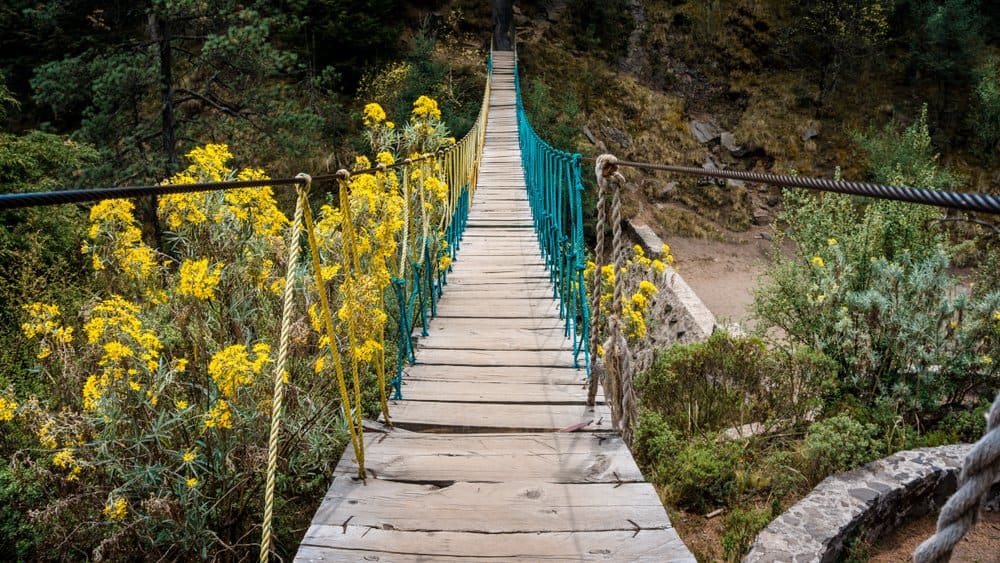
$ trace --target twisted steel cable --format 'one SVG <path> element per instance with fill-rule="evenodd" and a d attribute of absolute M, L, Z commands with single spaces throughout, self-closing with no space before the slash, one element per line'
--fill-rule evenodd
<path fill-rule="evenodd" d="M 618 165 L 644 170 L 663 171 L 697 176 L 739 180 L 773 185 L 864 196 L 992 214 L 1000 214 L 1000 196 L 986 194 L 937 190 L 851 181 L 784 175 L 736 170 L 708 170 L 696 167 L 623 161 L 617 161 Z"/>

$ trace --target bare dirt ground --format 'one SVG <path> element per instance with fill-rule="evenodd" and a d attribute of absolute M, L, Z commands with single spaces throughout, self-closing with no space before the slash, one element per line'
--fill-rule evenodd
<path fill-rule="evenodd" d="M 732 240 L 725 242 L 714 240 L 678 237 L 666 237 L 680 274 L 716 317 L 719 323 L 726 325 L 737 324 L 750 328 L 749 310 L 753 289 L 758 286 L 760 277 L 770 259 L 773 245 L 766 237 L 770 237 L 770 227 L 762 227 L 731 236 Z"/>
<path fill-rule="evenodd" d="M 993 512 L 983 512 L 976 526 L 956 547 L 951 559 L 952 563 L 1000 563 L 1000 514 Z M 892 563 L 910 560 L 910 556 L 919 544 L 934 533 L 937 515 L 933 514 L 915 521 L 881 541 L 871 552 L 870 563 Z"/>

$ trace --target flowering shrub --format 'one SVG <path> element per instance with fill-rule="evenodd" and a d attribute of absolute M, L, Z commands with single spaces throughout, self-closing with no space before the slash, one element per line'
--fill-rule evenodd
<path fill-rule="evenodd" d="M 40 302 L 25 306 L 22 333 L 35 345 L 38 366 L 62 391 L 61 399 L 47 405 L 32 397 L 18 399 L 9 388 L 0 392 L 0 425 L 16 424 L 35 439 L 36 449 L 19 453 L 20 475 L 49 492 L 32 513 L 41 558 L 106 558 L 138 553 L 172 559 L 243 557 L 257 548 L 274 364 L 272 344 L 277 337 L 285 279 L 290 222 L 275 203 L 271 187 L 163 196 L 158 207 L 168 247 L 161 252 L 144 244 L 131 201 L 109 200 L 93 206 L 83 251 L 104 291 L 76 314 L 67 317 L 56 305 Z M 335 345 L 356 379 L 386 372 L 384 349 L 392 282 L 417 265 L 437 272 L 446 248 L 441 233 L 454 200 L 437 160 L 424 159 L 398 172 L 386 169 L 353 175 L 344 200 L 321 207 L 316 224 L 321 259 L 320 274 L 326 282 L 334 314 L 335 341 L 308 332 L 309 323 L 320 334 L 316 288 L 310 283 L 295 284 L 307 305 L 295 313 L 288 369 L 281 375 L 287 383 L 285 425 L 294 430 L 281 445 L 275 528 L 280 532 L 312 511 L 282 509 L 281 498 L 303 498 L 308 506 L 320 499 L 344 441 L 340 398 L 330 380 L 323 347 Z M 401 153 L 415 160 L 449 143 L 434 100 L 420 99 L 408 124 L 397 129 L 375 103 L 364 110 L 377 164 L 392 165 Z M 229 147 L 209 144 L 189 152 L 190 166 L 170 179 L 169 183 L 267 179 L 262 170 L 228 168 Z M 357 157 L 358 170 L 372 167 L 367 157 Z M 432 291 L 411 283 L 408 291 Z"/>

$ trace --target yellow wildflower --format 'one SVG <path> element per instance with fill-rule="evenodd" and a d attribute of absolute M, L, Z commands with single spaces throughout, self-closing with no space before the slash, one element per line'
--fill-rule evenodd
<path fill-rule="evenodd" d="M 255 375 L 260 375 L 264 366 L 269 361 L 270 345 L 258 343 L 252 348 L 257 358 L 251 359 L 247 349 L 244 345 L 232 345 L 215 354 L 210 361 L 208 370 L 210 375 L 223 395 L 229 398 L 235 396 L 239 387 L 253 383 Z"/>
<path fill-rule="evenodd" d="M 200 300 L 208 300 L 214 298 L 214 292 L 221 279 L 222 264 L 215 265 L 214 271 L 209 272 L 207 258 L 199 260 L 186 260 L 181 264 L 178 291 L 181 295 L 188 295 Z"/>
<path fill-rule="evenodd" d="M 437 119 L 441 119 L 441 113 L 435 100 L 422 94 L 414 103 L 412 113 L 415 118 L 423 118 L 427 119 L 432 118 Z"/>
<path fill-rule="evenodd" d="M 4 395 L 0 395 L 0 421 L 9 421 L 13 419 L 15 412 L 19 405 L 11 394 L 6 394 Z"/>
<path fill-rule="evenodd" d="M 195 488 L 199 483 L 197 479 L 198 478 L 191 477 L 186 480 L 186 486 L 189 488 Z"/>
<path fill-rule="evenodd" d="M 127 502 L 123 497 L 119 497 L 108 502 L 103 509 L 103 513 L 110 521 L 121 521 L 127 516 Z"/>
<path fill-rule="evenodd" d="M 178 410 L 182 410 L 182 411 L 187 409 L 189 405 L 186 401 L 182 400 L 179 400 L 175 401 L 175 406 Z"/>
<path fill-rule="evenodd" d="M 658 292 L 658 288 L 651 282 L 647 280 L 642 280 L 639 285 L 639 289 L 641 293 L 648 297 Z"/>
<path fill-rule="evenodd" d="M 992 364 L 993 360 L 991 356 L 989 355 L 984 355 L 980 357 L 980 362 L 984 364 Z"/>
<path fill-rule="evenodd" d="M 206 428 L 232 429 L 232 414 L 225 400 L 221 399 L 216 402 L 206 415 L 204 424 Z"/>
<path fill-rule="evenodd" d="M 812 266 L 819 268 L 823 268 L 825 265 L 824 260 L 819 256 L 813 256 L 810 262 Z"/>
<path fill-rule="evenodd" d="M 386 114 L 382 107 L 377 103 L 370 103 L 365 105 L 363 112 L 363 121 L 365 126 L 371 127 L 382 123 L 386 118 Z"/>
<path fill-rule="evenodd" d="M 837 239 L 833 238 L 831 238 L 827 240 L 828 245 L 831 246 L 838 244 L 838 243 Z"/>
<path fill-rule="evenodd" d="M 193 462 L 197 458 L 197 454 L 192 450 L 186 450 L 182 457 L 182 461 L 185 463 L 189 463 Z"/>

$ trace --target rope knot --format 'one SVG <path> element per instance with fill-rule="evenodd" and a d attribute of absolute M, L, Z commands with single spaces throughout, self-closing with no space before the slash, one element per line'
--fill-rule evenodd
<path fill-rule="evenodd" d="M 617 157 L 611 154 L 602 154 L 596 158 L 596 165 L 595 165 L 597 176 L 604 178 L 609 178 L 618 172 L 618 161 Z"/>
<path fill-rule="evenodd" d="M 345 169 L 339 169 L 335 174 L 335 175 L 338 179 L 343 180 L 345 181 L 349 179 L 351 175 L 350 171 L 349 171 Z"/>

